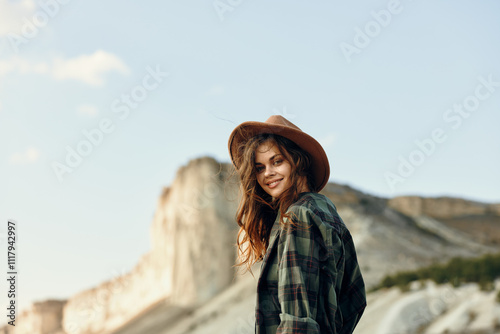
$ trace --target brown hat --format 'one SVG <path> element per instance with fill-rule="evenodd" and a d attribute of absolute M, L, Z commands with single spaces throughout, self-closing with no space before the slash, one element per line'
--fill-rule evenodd
<path fill-rule="evenodd" d="M 240 160 L 242 152 L 238 149 L 242 143 L 247 141 L 254 136 L 267 133 L 279 135 L 284 137 L 292 141 L 305 151 L 308 152 L 312 159 L 311 171 L 318 192 L 328 183 L 330 172 L 330 168 L 327 156 L 319 142 L 292 123 L 280 115 L 273 115 L 264 122 L 257 122 L 251 121 L 242 123 L 233 130 L 229 138 L 228 146 L 231 159 L 236 168 L 240 168 L 238 164 Z"/>

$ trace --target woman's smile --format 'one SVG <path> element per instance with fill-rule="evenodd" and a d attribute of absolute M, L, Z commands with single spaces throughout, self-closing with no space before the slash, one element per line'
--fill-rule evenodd
<path fill-rule="evenodd" d="M 277 186 L 280 181 L 284 179 L 278 179 L 280 180 L 271 181 L 273 182 L 268 182 L 267 184 L 269 188 L 273 188 Z"/>

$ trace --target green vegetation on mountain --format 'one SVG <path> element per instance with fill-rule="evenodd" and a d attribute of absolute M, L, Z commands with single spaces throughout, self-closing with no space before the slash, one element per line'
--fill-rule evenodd
<path fill-rule="evenodd" d="M 482 290 L 489 290 L 493 288 L 493 283 L 496 278 L 500 278 L 500 254 L 487 254 L 477 258 L 454 258 L 444 264 L 436 264 L 411 271 L 406 271 L 386 276 L 374 290 L 387 287 L 399 286 L 403 291 L 408 290 L 410 281 L 425 280 L 429 279 L 439 284 L 450 283 L 454 286 L 457 287 L 464 283 L 474 282 L 479 284 Z"/>

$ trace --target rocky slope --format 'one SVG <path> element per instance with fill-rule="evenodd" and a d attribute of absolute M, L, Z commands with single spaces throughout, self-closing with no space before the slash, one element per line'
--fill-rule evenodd
<path fill-rule="evenodd" d="M 242 333 L 253 333 L 255 291 L 256 279 L 249 274 L 236 276 L 233 266 L 236 254 L 234 245 L 237 229 L 234 220 L 237 205 L 238 187 L 230 166 L 205 157 L 191 161 L 188 165 L 180 168 L 174 181 L 160 196 L 150 232 L 153 247 L 131 272 L 76 295 L 65 301 L 58 301 L 56 305 L 42 302 L 25 311 L 19 318 L 18 334 L 76 334 L 113 333 L 117 334 Z M 322 192 L 335 203 L 341 216 L 352 233 L 364 277 L 368 287 L 375 286 L 384 275 L 405 269 L 411 269 L 456 256 L 475 256 L 488 252 L 500 252 L 500 205 L 479 203 L 455 198 L 424 198 L 411 196 L 388 199 L 372 196 L 346 186 L 329 183 Z M 469 310 L 466 306 L 451 306 L 416 326 L 403 321 L 422 308 L 426 301 L 433 301 L 432 291 L 440 291 L 441 287 L 424 287 L 404 293 L 389 289 L 369 295 L 369 305 L 356 333 L 383 333 L 386 329 L 410 332 L 425 328 L 440 333 L 448 329 L 450 333 L 457 330 L 447 319 L 449 312 L 460 314 Z M 453 304 L 462 305 L 475 298 L 494 315 L 487 320 L 477 317 L 460 328 L 478 328 L 476 322 L 487 321 L 490 329 L 499 318 L 496 304 L 490 295 L 484 296 L 472 288 L 465 288 L 463 302 Z M 4 327 L 0 333 L 11 333 L 12 327 Z M 258 276 L 258 265 L 253 273 Z"/>
<path fill-rule="evenodd" d="M 401 292 L 398 287 L 382 290 L 369 294 L 367 301 L 370 306 L 366 311 L 355 332 L 357 334 L 417 333 L 427 334 L 448 333 L 495 333 L 500 331 L 500 305 L 496 300 L 496 296 L 500 289 L 499 281 L 494 291 L 481 291 L 477 284 L 467 284 L 458 288 L 454 288 L 449 284 L 437 285 L 429 281 L 422 284 L 415 282 L 409 292 Z"/>

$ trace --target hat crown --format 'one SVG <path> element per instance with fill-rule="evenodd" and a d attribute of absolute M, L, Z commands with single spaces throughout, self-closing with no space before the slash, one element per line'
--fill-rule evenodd
<path fill-rule="evenodd" d="M 301 129 L 291 122 L 282 116 L 280 115 L 272 115 L 264 122 L 266 123 L 276 125 L 284 126 L 296 129 L 297 130 L 302 131 Z"/>

